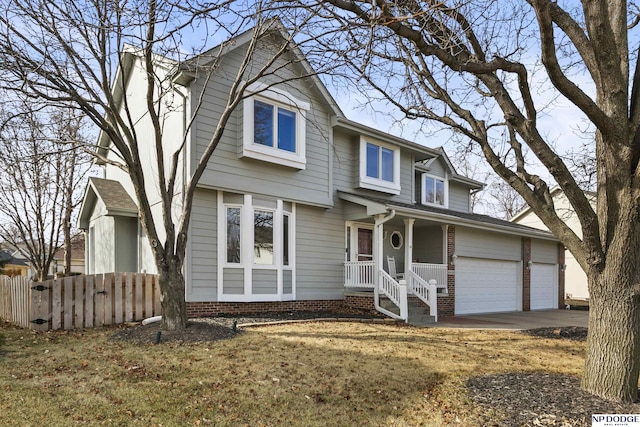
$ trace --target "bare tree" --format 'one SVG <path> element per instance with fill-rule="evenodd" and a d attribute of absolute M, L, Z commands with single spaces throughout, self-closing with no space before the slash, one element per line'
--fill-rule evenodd
<path fill-rule="evenodd" d="M 89 157 L 80 149 L 81 121 L 78 117 L 68 117 L 68 111 L 35 110 L 22 104 L 22 109 L 5 110 L 0 131 L 0 237 L 24 254 L 35 271 L 35 281 L 46 279 L 55 253 L 61 245 L 69 249 L 72 230 L 71 217 L 81 198 L 80 189 L 90 168 Z M 67 270 L 71 260 L 64 262 Z"/>
<path fill-rule="evenodd" d="M 263 76 L 271 76 L 269 87 L 284 80 L 277 77 L 286 64 L 297 60 L 290 55 L 295 30 L 288 34 L 265 13 L 264 5 L 259 2 L 222 1 L 216 2 L 157 0 L 103 0 L 87 1 L 5 0 L 0 11 L 0 60 L 4 67 L 3 80 L 7 89 L 26 92 L 33 97 L 72 105 L 84 113 L 100 130 L 102 137 L 109 141 L 95 152 L 100 160 L 125 171 L 131 179 L 137 201 L 139 219 L 149 241 L 158 271 L 163 313 L 163 328 L 182 329 L 187 323 L 183 267 L 194 192 L 235 108 L 248 94 L 245 90 Z M 189 131 L 209 87 L 208 82 L 222 66 L 224 55 L 241 35 L 248 35 L 249 39 L 219 114 L 203 153 L 196 162 L 191 175 L 181 184 L 180 160 L 189 141 Z M 182 96 L 175 79 L 178 75 L 196 77 L 203 82 L 201 93 L 193 92 L 192 104 L 181 141 L 169 143 L 164 136 L 164 121 L 171 108 L 170 99 Z M 130 75 L 141 69 L 146 79 L 143 119 L 151 131 L 141 132 L 137 121 L 140 116 L 126 96 L 126 85 Z M 159 194 L 160 214 L 155 216 L 150 205 L 149 182 Z M 153 153 L 153 165 L 140 153 Z M 218 48 L 205 51 L 200 47 L 216 43 Z M 128 67 L 125 61 L 134 61 L 137 67 Z M 167 151 L 167 147 L 177 146 L 177 150 Z M 295 78 L 307 78 L 310 73 Z"/>
<path fill-rule="evenodd" d="M 589 336 L 582 385 L 588 391 L 611 399 L 629 401 L 636 399 L 640 364 L 640 232 L 640 90 L 640 70 L 637 65 L 637 39 L 632 36 L 639 19 L 624 0 L 599 0 L 575 2 L 536 0 L 506 3 L 492 0 L 476 1 L 408 2 L 344 0 L 329 0 L 321 3 L 302 4 L 308 11 L 318 11 L 317 35 L 333 26 L 344 30 L 341 38 L 324 39 L 324 46 L 349 66 L 351 73 L 410 118 L 428 120 L 450 128 L 480 148 L 490 167 L 524 199 L 550 230 L 571 252 L 588 275 L 590 298 Z M 570 165 L 563 161 L 556 143 L 543 130 L 544 106 L 552 106 L 557 96 L 568 100 L 595 131 L 595 138 L 588 146 L 594 154 L 597 180 L 597 213 L 592 207 Z M 550 191 L 553 181 L 560 186 L 581 222 L 583 238 L 579 238 L 556 213 Z M 551 183 L 539 176 L 541 170 L 550 175 Z M 536 89 L 536 82 L 544 82 L 546 92 Z"/>

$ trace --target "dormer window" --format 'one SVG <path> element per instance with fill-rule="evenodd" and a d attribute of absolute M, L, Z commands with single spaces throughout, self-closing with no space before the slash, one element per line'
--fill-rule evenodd
<path fill-rule="evenodd" d="M 433 205 L 437 206 L 448 207 L 448 183 L 446 179 L 426 174 L 422 174 L 422 204 L 427 205 Z"/>
<path fill-rule="evenodd" d="M 360 177 L 359 184 L 361 188 L 365 188 L 392 194 L 400 194 L 400 152 L 399 148 L 362 137 L 360 141 Z"/>
<path fill-rule="evenodd" d="M 299 169 L 305 169 L 306 165 L 305 151 L 306 125 L 306 113 L 310 108 L 310 104 L 296 99 L 290 93 L 274 88 L 267 88 L 264 84 L 254 83 L 247 89 L 255 94 L 245 99 L 243 103 L 243 141 L 241 157 L 248 157 Z"/>

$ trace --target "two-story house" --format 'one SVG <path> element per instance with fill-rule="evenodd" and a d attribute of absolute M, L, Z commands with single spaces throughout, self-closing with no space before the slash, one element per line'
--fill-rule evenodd
<path fill-rule="evenodd" d="M 348 120 L 317 77 L 306 77 L 264 89 L 267 82 L 259 82 L 248 88 L 250 96 L 236 109 L 195 193 L 185 266 L 186 298 L 190 315 L 285 310 L 330 310 L 346 305 L 375 308 L 393 317 L 407 319 L 407 300 L 417 298 L 433 317 L 461 314 L 557 308 L 563 296 L 562 249 L 550 233 L 470 212 L 470 193 L 483 187 L 481 183 L 457 174 L 445 153 Z M 138 221 L 133 189 L 128 176 L 118 169 L 106 164 L 104 179 L 90 179 L 78 223 L 87 234 L 87 274 L 120 271 L 155 271 L 148 243 Z M 224 76 L 234 76 L 249 37 L 245 33 L 229 44 L 216 78 L 206 80 L 197 74 L 173 77 L 181 96 L 176 96 L 165 128 L 179 140 L 185 129 L 184 112 L 188 112 L 208 84 L 183 157 L 184 177 L 189 177 L 208 140 L 231 82 Z M 126 99 L 134 112 L 140 103 L 138 123 L 144 133 L 144 70 L 134 50 L 125 52 L 126 89 L 116 95 Z M 296 77 L 310 68 L 301 56 L 282 71 Z M 100 136 L 100 149 L 110 146 L 107 136 Z M 151 181 L 146 191 L 151 195 L 154 187 Z"/>

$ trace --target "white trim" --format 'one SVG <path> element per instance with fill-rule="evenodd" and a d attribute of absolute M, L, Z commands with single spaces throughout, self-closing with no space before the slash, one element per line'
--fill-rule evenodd
<path fill-rule="evenodd" d="M 223 293 L 223 281 L 224 279 L 223 270 L 226 259 L 226 209 L 224 202 L 223 192 L 219 190 L 217 193 L 217 236 L 218 240 L 217 251 L 217 295 L 218 301 Z"/>
<path fill-rule="evenodd" d="M 217 226 L 219 239 L 218 244 L 218 292 L 217 301 L 224 301 L 248 302 L 257 301 L 284 301 L 295 300 L 296 286 L 295 252 L 296 220 L 296 203 L 291 203 L 291 211 L 284 209 L 284 201 L 280 199 L 276 200 L 276 208 L 253 205 L 253 196 L 248 194 L 243 195 L 243 204 L 233 203 L 224 204 L 224 191 L 218 191 L 218 222 Z M 254 217 L 256 211 L 273 213 L 273 243 L 274 247 L 273 258 L 273 264 L 255 264 L 254 249 Z M 240 263 L 226 263 L 226 223 L 227 219 L 226 212 L 228 208 L 240 208 Z M 276 294 L 252 294 L 253 288 L 253 271 L 276 271 Z M 243 294 L 224 294 L 224 268 L 242 270 L 243 274 Z M 286 214 L 289 219 L 289 265 L 285 266 L 283 260 L 283 241 L 284 223 L 283 218 Z M 291 271 L 292 292 L 284 294 L 284 270 Z"/>
<path fill-rule="evenodd" d="M 306 169 L 306 112 L 310 110 L 310 104 L 296 98 L 287 92 L 261 83 L 254 83 L 247 88 L 247 92 L 254 94 L 243 100 L 243 128 L 242 149 L 238 156 L 252 158 L 286 166 L 301 170 Z M 295 153 L 277 148 L 277 139 L 275 136 L 273 142 L 274 146 L 270 147 L 254 143 L 253 137 L 254 133 L 254 100 L 259 101 L 294 112 L 296 119 Z M 274 111 L 274 137 L 277 133 L 277 111 Z"/>
<path fill-rule="evenodd" d="M 368 137 L 361 136 L 359 148 L 360 152 L 359 171 L 359 187 L 373 190 L 396 195 L 400 194 L 401 189 L 400 182 L 400 148 Z M 386 181 L 381 178 L 374 178 L 367 176 L 366 172 L 367 166 L 367 154 L 366 152 L 367 144 L 378 146 L 380 148 L 385 148 L 393 152 L 393 182 Z M 382 167 L 381 161 L 379 167 Z"/>
<path fill-rule="evenodd" d="M 421 173 L 421 204 L 428 206 L 432 206 L 445 208 L 449 208 L 449 183 L 447 177 L 448 176 L 442 177 L 426 173 Z M 426 202 L 426 178 L 432 178 L 434 181 L 434 185 L 436 185 L 436 181 L 442 181 L 444 188 L 444 204 L 440 204 L 436 202 Z M 434 200 L 436 196 L 435 191 L 436 190 L 434 187 Z"/>
<path fill-rule="evenodd" d="M 254 226 L 252 203 L 252 196 L 248 194 L 245 194 L 243 199 L 244 203 L 243 209 L 241 211 L 241 224 L 240 228 L 241 242 L 241 265 L 243 266 L 244 294 L 249 296 L 252 292 L 252 278 L 253 256 Z M 243 223 L 245 224 L 243 228 Z"/>
<path fill-rule="evenodd" d="M 390 245 L 393 249 L 398 250 L 402 248 L 404 243 L 404 238 L 401 232 L 397 230 L 396 230 L 391 233 L 389 238 L 390 242 Z M 392 239 L 394 235 L 398 235 L 400 240 L 400 241 L 397 247 L 393 244 Z"/>
<path fill-rule="evenodd" d="M 224 295 L 219 295 L 218 300 L 220 302 L 272 302 L 287 301 L 291 301 L 295 300 L 295 294 L 284 294 L 280 295 L 276 294 L 254 294 L 250 295 L 232 294 L 222 294 Z"/>

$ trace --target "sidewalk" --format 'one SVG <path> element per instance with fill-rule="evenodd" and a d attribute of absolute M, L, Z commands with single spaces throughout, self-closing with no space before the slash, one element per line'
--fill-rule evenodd
<path fill-rule="evenodd" d="M 493 329 L 522 330 L 549 327 L 574 326 L 587 327 L 588 323 L 588 311 L 580 310 L 544 310 L 542 311 L 515 312 L 474 315 L 468 315 L 445 318 L 440 318 L 437 323 L 430 325 L 432 327 L 466 328 L 479 329 Z"/>

